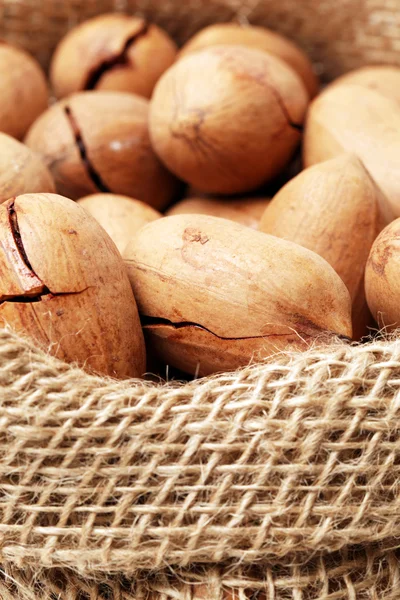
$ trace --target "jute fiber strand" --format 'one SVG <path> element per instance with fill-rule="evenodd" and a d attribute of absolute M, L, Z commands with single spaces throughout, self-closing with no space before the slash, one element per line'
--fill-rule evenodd
<path fill-rule="evenodd" d="M 87 575 L 98 572 L 134 574 L 137 570 L 185 567 L 194 563 L 228 562 L 232 568 L 240 564 L 305 562 L 312 555 L 356 545 L 390 547 L 400 545 L 400 340 L 355 347 L 340 345 L 327 350 L 284 355 L 268 363 L 182 386 L 158 387 L 140 382 L 119 383 L 94 377 L 59 362 L 4 330 L 0 335 L 0 368 L 1 427 L 0 448 L 0 560 L 22 567 L 65 566 Z"/>
<path fill-rule="evenodd" d="M 0 331 L 0 526 L 0 600 L 248 600 L 397 600 L 400 596 L 400 565 L 397 549 L 400 545 L 400 340 L 392 338 L 357 347 L 344 345 L 279 356 L 264 364 L 182 386 L 135 382 L 119 383 L 91 376 L 61 363 L 9 331 Z M 47 66 L 52 50 L 64 32 L 81 20 L 109 10 L 134 11 L 158 22 L 182 42 L 203 25 L 223 19 L 267 25 L 288 35 L 309 52 L 324 80 L 362 64 L 383 62 L 400 64 L 400 17 L 397 0 L 137 0 L 0 0 L 0 38 L 23 45 Z"/>

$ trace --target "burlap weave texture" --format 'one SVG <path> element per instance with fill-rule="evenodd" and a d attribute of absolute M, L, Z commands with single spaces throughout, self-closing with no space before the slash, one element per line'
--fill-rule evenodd
<path fill-rule="evenodd" d="M 67 566 L 82 573 L 113 572 L 133 573 L 141 569 L 159 569 L 166 566 L 184 567 L 189 564 L 228 561 L 235 564 L 305 560 L 313 554 L 340 549 L 354 544 L 392 546 L 400 536 L 400 394 L 400 341 L 357 347 L 340 345 L 331 350 L 285 355 L 269 363 L 184 386 L 159 387 L 141 382 L 118 383 L 91 376 L 58 362 L 7 332 L 0 333 L 0 387 L 1 409 L 0 464 L 0 543 L 2 559 L 20 566 Z"/>

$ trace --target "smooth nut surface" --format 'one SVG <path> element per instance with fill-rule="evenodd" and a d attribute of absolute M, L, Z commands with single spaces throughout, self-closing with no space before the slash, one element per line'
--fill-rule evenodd
<path fill-rule="evenodd" d="M 290 160 L 300 140 L 299 127 L 303 122 L 308 102 L 308 95 L 299 76 L 280 59 L 261 51 L 239 46 L 216 46 L 187 56 L 181 59 L 162 76 L 155 89 L 150 108 L 150 133 L 154 148 L 167 167 L 180 178 L 203 191 L 218 194 L 236 194 L 248 192 L 260 186 L 278 174 Z"/>
<path fill-rule="evenodd" d="M 40 157 L 26 146 L 15 139 L 5 134 L 0 133 L 0 204 L 12 197 L 27 193 L 46 192 L 51 193 L 55 191 L 55 186 L 51 174 Z"/>
<path fill-rule="evenodd" d="M 187 372 L 205 374 L 232 369 L 245 365 L 253 358 L 260 359 L 288 346 L 304 348 L 315 339 L 330 339 L 333 333 L 351 337 L 351 301 L 346 287 L 329 264 L 320 257 L 304 248 L 226 220 L 202 215 L 177 215 L 152 222 L 141 229 L 123 254 L 151 350 L 155 349 L 164 361 Z"/>
<path fill-rule="evenodd" d="M 400 219 L 396 219 L 381 232 L 372 247 L 366 268 L 365 285 L 367 302 L 371 311 L 380 327 L 383 327 L 390 331 L 400 327 L 400 279 L 399 275 L 400 269 Z"/>
<path fill-rule="evenodd" d="M 37 120 L 28 133 L 26 140 L 28 146 L 42 155 L 55 180 L 58 192 L 74 199 L 93 193 L 103 192 L 125 195 L 139 199 L 158 209 L 165 208 L 171 200 L 176 190 L 177 183 L 175 178 L 166 170 L 152 149 L 148 131 L 148 101 L 132 94 L 117 92 L 82 92 L 56 103 Z"/>
<path fill-rule="evenodd" d="M 373 66 L 366 66 L 348 73 L 338 78 L 331 83 L 329 87 L 345 84 L 360 85 L 376 91 L 387 97 L 400 102 L 400 68 L 388 65 L 375 65 Z"/>
<path fill-rule="evenodd" d="M 366 327 L 370 324 L 364 293 L 364 277 L 365 267 L 371 247 L 383 226 L 380 210 L 380 199 L 382 194 L 359 159 L 353 154 L 343 154 L 337 158 L 318 164 L 305 170 L 283 187 L 276 195 L 266 209 L 260 223 L 260 231 L 297 243 L 322 256 L 335 270 L 347 286 L 353 302 L 353 327 L 355 337 L 359 338 L 367 333 Z"/>
<path fill-rule="evenodd" d="M 53 194 L 27 194 L 0 204 L 0 323 L 7 324 L 30 337 L 54 355 L 68 362 L 77 362 L 86 369 L 119 378 L 141 376 L 145 369 L 145 354 L 143 337 L 135 301 L 120 254 L 109 237 L 95 220 L 82 208 L 70 200 Z"/>
<path fill-rule="evenodd" d="M 260 220 L 271 198 L 228 198 L 188 197 L 177 203 L 166 212 L 166 216 L 171 216 L 181 214 L 203 214 L 223 218 L 234 221 L 258 230 Z"/>
<path fill-rule="evenodd" d="M 177 51 L 176 45 L 167 33 L 155 25 L 151 24 L 140 18 L 121 14 L 107 14 L 90 19 L 72 29 L 60 42 L 53 57 L 50 74 L 52 84 L 56 97 L 62 98 L 74 92 L 86 90 L 110 90 L 131 92 L 149 98 L 157 81 L 164 71 L 174 62 Z"/>
<path fill-rule="evenodd" d="M 0 41 L 0 86 L 1 90 L 0 111 L 0 131 L 21 140 L 30 126 L 35 120 L 48 107 L 48 90 L 45 75 L 39 64 L 31 55 L 20 49 Z"/>
<path fill-rule="evenodd" d="M 394 216 L 400 216 L 400 112 L 398 103 L 376 91 L 356 84 L 343 84 L 329 87 L 313 101 L 308 114 L 303 145 L 303 155 L 305 167 L 336 157 L 344 152 L 355 153 L 362 161 L 366 168 L 384 193 L 390 206 L 385 211 L 385 219 L 389 222 Z"/>
<path fill-rule="evenodd" d="M 314 97 L 318 91 L 318 81 L 313 69 L 311 62 L 305 53 L 291 41 L 283 36 L 267 28 L 251 25 L 243 25 L 232 23 L 219 23 L 204 28 L 189 40 L 183 47 L 179 53 L 179 58 L 193 52 L 216 45 L 242 45 L 247 47 L 265 51 L 277 56 L 293 68 L 301 77 L 310 97 Z"/>
<path fill-rule="evenodd" d="M 149 222 L 162 217 L 161 213 L 142 202 L 129 197 L 112 194 L 94 194 L 78 200 L 78 204 L 90 213 L 106 231 L 113 241 L 121 253 L 139 229 Z"/>

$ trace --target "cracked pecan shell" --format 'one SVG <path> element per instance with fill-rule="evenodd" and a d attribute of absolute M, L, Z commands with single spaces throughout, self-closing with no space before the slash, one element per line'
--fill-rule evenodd
<path fill-rule="evenodd" d="M 143 201 L 159 210 L 165 208 L 174 196 L 177 188 L 177 180 L 162 164 L 151 147 L 148 129 L 148 101 L 132 94 L 117 92 L 81 92 L 57 103 L 45 112 L 33 125 L 26 138 L 26 144 L 42 156 L 54 178 L 59 193 L 73 199 L 99 192 L 126 195 Z"/>
<path fill-rule="evenodd" d="M 188 54 L 217 45 L 240 45 L 268 52 L 280 58 L 299 74 L 310 96 L 314 97 L 318 92 L 318 79 L 314 73 L 312 63 L 306 54 L 292 41 L 276 32 L 263 27 L 253 25 L 234 23 L 217 23 L 209 26 L 201 30 L 186 43 L 180 51 L 178 57 L 180 58 Z"/>
<path fill-rule="evenodd" d="M 149 98 L 158 79 L 167 68 L 173 64 L 177 51 L 177 46 L 166 32 L 141 18 L 120 14 L 106 14 L 89 20 L 72 29 L 58 45 L 51 64 L 50 77 L 56 97 L 62 98 L 74 92 L 86 90 L 110 90 L 131 92 Z"/>
<path fill-rule="evenodd" d="M 155 89 L 150 106 L 150 133 L 154 148 L 167 167 L 180 178 L 202 191 L 217 194 L 236 194 L 249 192 L 277 176 L 290 161 L 300 140 L 301 129 L 308 103 L 308 94 L 299 76 L 281 60 L 265 52 L 245 47 L 220 45 L 183 57 L 162 76 Z"/>
<path fill-rule="evenodd" d="M 244 366 L 252 359 L 261 359 L 289 346 L 303 348 L 316 339 L 329 341 L 333 335 L 351 336 L 351 300 L 345 285 L 329 264 L 316 254 L 296 244 L 279 239 L 227 220 L 203 215 L 176 215 L 155 221 L 142 228 L 124 252 L 129 277 L 138 305 L 149 346 L 166 362 L 184 371 L 203 375 Z"/>
<path fill-rule="evenodd" d="M 70 200 L 53 194 L 26 194 L 7 201 L 0 205 L 0 324 L 7 324 L 30 337 L 62 360 L 78 363 L 89 370 L 119 378 L 141 376 L 145 369 L 144 341 L 135 301 L 125 270 L 124 264 L 113 242 L 96 221 L 82 208 Z"/>

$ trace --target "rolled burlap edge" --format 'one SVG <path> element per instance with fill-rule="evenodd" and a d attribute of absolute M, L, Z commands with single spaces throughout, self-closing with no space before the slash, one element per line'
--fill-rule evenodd
<path fill-rule="evenodd" d="M 352 599 L 397 600 L 400 571 L 399 555 L 392 551 L 384 553 L 375 548 L 368 551 L 352 551 L 316 558 L 303 566 L 275 567 L 267 566 L 251 571 L 244 570 L 233 573 L 223 566 L 163 572 L 155 574 L 143 574 L 133 579 L 120 576 L 110 576 L 106 574 L 84 578 L 67 569 L 33 570 L 20 570 L 8 565 L 0 571 L 0 596 L 2 600 L 98 600 L 285 600 L 292 598 L 298 600 L 348 600 Z"/>

